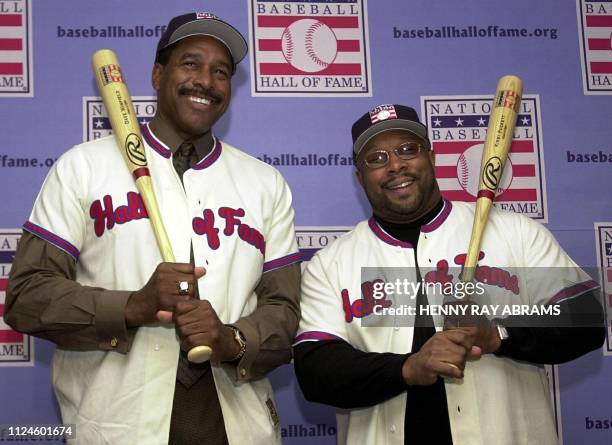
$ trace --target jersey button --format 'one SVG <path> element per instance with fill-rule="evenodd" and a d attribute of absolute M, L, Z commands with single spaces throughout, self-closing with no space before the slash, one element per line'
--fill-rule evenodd
<path fill-rule="evenodd" d="M 245 368 L 241 368 L 240 371 L 240 375 L 243 377 L 245 377 L 247 372 L 246 373 L 246 369 Z"/>
<path fill-rule="evenodd" d="M 390 428 L 390 432 L 394 434 L 395 433 L 397 429 L 395 424 L 392 424 Z"/>

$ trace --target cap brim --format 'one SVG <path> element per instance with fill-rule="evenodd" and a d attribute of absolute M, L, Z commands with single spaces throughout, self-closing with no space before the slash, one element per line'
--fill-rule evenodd
<path fill-rule="evenodd" d="M 170 36 L 169 43 L 164 48 L 169 46 L 185 38 L 196 35 L 206 35 L 217 39 L 227 47 L 232 57 L 233 61 L 236 65 L 246 56 L 248 49 L 247 43 L 241 33 L 227 23 L 213 19 L 203 19 L 192 21 L 181 26 Z"/>
<path fill-rule="evenodd" d="M 353 146 L 354 154 L 358 155 L 359 153 L 368 142 L 370 139 L 383 132 L 391 130 L 403 130 L 411 133 L 424 140 L 427 144 L 427 148 L 431 148 L 427 135 L 427 128 L 422 124 L 412 121 L 400 119 L 389 119 L 377 123 L 371 126 L 358 137 Z"/>

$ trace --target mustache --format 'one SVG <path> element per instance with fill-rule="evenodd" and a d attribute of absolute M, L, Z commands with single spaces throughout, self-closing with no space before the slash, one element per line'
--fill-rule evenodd
<path fill-rule="evenodd" d="M 223 99 L 222 95 L 211 88 L 201 88 L 185 86 L 179 89 L 179 94 L 181 95 L 204 96 L 206 96 L 212 99 L 216 102 L 219 102 Z"/>
<path fill-rule="evenodd" d="M 409 173 L 401 173 L 393 176 L 382 184 L 383 187 L 387 187 L 391 184 L 403 179 L 412 180 L 417 181 L 418 180 L 420 176 L 415 174 Z"/>

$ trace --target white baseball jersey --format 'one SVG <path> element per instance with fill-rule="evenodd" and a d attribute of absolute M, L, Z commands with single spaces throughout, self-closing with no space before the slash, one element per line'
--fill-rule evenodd
<path fill-rule="evenodd" d="M 316 254 L 308 264 L 302 279 L 302 318 L 296 342 L 343 339 L 356 348 L 368 352 L 389 352 L 403 354 L 411 351 L 414 329 L 407 321 L 406 315 L 387 316 L 384 321 L 385 327 L 367 326 L 368 317 L 372 317 L 372 306 L 368 301 L 393 307 L 395 302 L 372 292 L 374 279 L 390 282 L 381 269 L 378 277 L 370 268 L 410 268 L 415 266 L 413 246 L 391 237 L 372 218 L 357 225 L 355 229 Z M 486 354 L 479 361 L 469 362 L 462 381 L 447 379 L 445 383 L 453 443 L 461 445 L 513 445 L 517 443 L 544 445 L 557 443 L 545 367 Z M 544 227 L 524 216 L 492 209 L 481 250 L 484 254 L 479 263 L 478 279 L 494 279 L 491 285 L 485 285 L 486 295 L 494 302 L 511 305 L 540 305 L 557 302 L 579 295 L 598 286 L 567 255 Z M 418 264 L 423 278 L 450 271 L 456 282 L 458 269 L 464 259 L 469 241 L 475 206 L 466 203 L 445 201 L 443 209 L 430 223 L 422 227 L 417 247 Z M 344 411 L 338 414 L 338 443 L 403 445 L 406 392 L 373 407 Z M 539 274 L 543 267 L 549 272 L 556 270 L 561 273 Z M 434 317 L 437 327 L 442 325 L 441 318 Z M 370 277 L 365 283 L 361 273 Z"/>
<path fill-rule="evenodd" d="M 208 272 L 198 283 L 200 296 L 210 301 L 223 324 L 233 322 L 255 310 L 258 300 L 254 290 L 264 272 L 299 261 L 299 253 L 295 239 L 290 191 L 279 171 L 216 139 L 214 149 L 183 176 L 184 188 L 172 165 L 170 150 L 145 127 L 143 133 L 154 188 L 177 262 L 189 263 L 192 244 L 196 266 L 204 266 Z M 108 137 L 76 146 L 61 157 L 47 176 L 25 229 L 66 251 L 76 259 L 77 281 L 82 284 L 116 290 L 138 290 L 144 285 L 162 259 L 135 184 L 112 137 Z M 147 326 L 138 329 L 131 351 L 127 354 L 101 351 L 56 351 L 53 362 L 53 382 L 64 422 L 77 424 L 79 442 L 90 444 L 166 444 L 168 436 L 179 349 L 176 333 L 172 326 Z M 236 382 L 224 368 L 213 365 L 214 378 L 230 444 L 254 443 L 267 444 L 280 442 L 280 434 L 266 404 L 273 400 L 272 388 L 267 379 L 250 382 Z"/>

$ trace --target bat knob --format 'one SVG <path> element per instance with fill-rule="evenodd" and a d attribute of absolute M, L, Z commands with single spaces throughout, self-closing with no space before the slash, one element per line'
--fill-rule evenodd
<path fill-rule="evenodd" d="M 208 346 L 196 346 L 189 351 L 187 357 L 190 362 L 195 363 L 202 363 L 209 360 L 212 354 L 212 349 Z"/>

